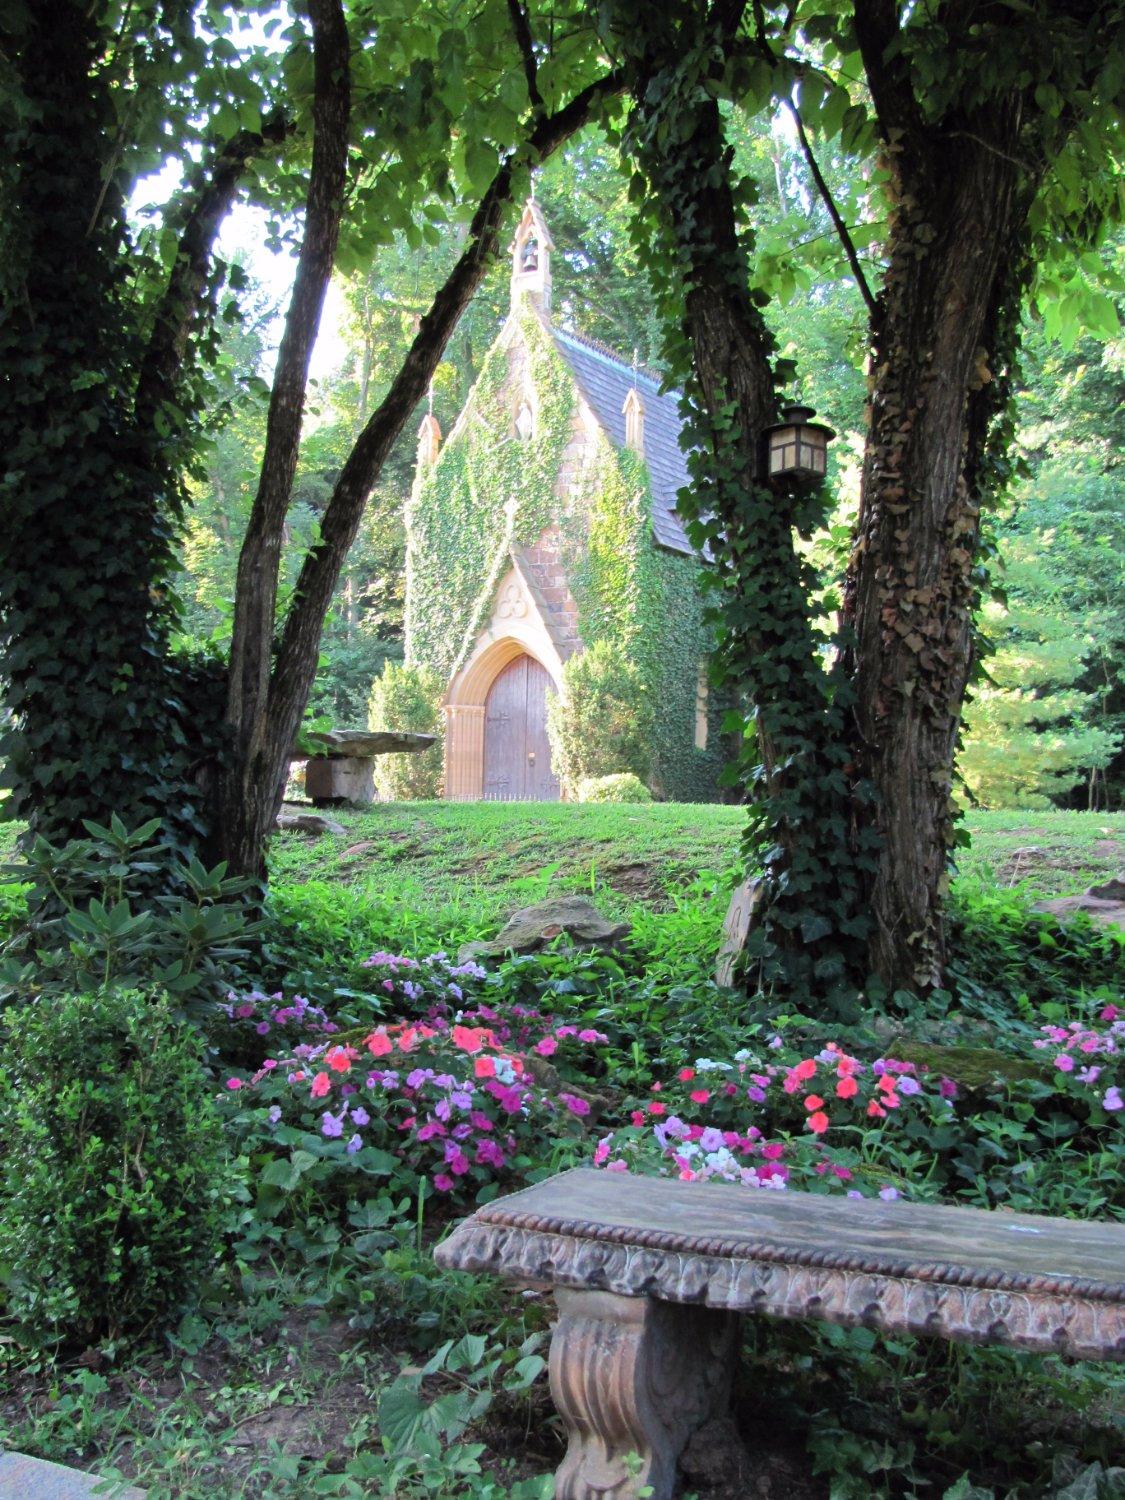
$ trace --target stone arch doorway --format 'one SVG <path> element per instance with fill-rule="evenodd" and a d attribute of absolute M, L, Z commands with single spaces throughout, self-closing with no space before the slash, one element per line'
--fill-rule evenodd
<path fill-rule="evenodd" d="M 557 691 L 561 666 L 548 651 L 546 664 L 528 639 L 533 633 L 517 622 L 518 633 L 485 639 L 450 684 L 446 704 L 445 796 L 452 800 L 558 800 L 562 794 L 551 764 L 545 729 L 547 694 Z"/>
<path fill-rule="evenodd" d="M 492 682 L 485 702 L 482 788 L 484 800 L 513 801 L 558 801 L 561 787 L 551 765 L 550 747 L 546 731 L 547 696 L 554 690 L 548 672 L 536 659 L 523 652 L 505 665 Z"/>

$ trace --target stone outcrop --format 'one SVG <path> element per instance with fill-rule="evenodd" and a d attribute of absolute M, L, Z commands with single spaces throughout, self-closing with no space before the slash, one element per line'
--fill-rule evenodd
<path fill-rule="evenodd" d="M 1100 884 L 1092 886 L 1083 894 L 1042 900 L 1034 903 L 1033 910 L 1064 917 L 1080 911 L 1084 912 L 1096 921 L 1125 929 L 1125 873 Z"/>
<path fill-rule="evenodd" d="M 463 946 L 458 954 L 461 960 L 503 956 L 508 953 L 527 954 L 542 951 L 560 937 L 565 937 L 567 947 L 574 949 L 591 948 L 612 951 L 631 930 L 629 922 L 609 922 L 590 901 L 578 896 L 564 896 L 542 902 L 515 912 L 495 939 L 472 942 Z"/>

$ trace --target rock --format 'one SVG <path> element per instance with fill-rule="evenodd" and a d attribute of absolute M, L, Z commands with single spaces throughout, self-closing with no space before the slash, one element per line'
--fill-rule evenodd
<path fill-rule="evenodd" d="M 132 1486 L 114 1487 L 106 1480 L 95 1475 L 15 1452 L 0 1453 L 0 1495 L 19 1497 L 23 1500 L 82 1500 L 96 1494 L 113 1494 L 123 1500 L 142 1500 L 146 1492 Z"/>
<path fill-rule="evenodd" d="M 500 957 L 508 953 L 527 954 L 541 951 L 564 934 L 570 948 L 595 948 L 611 952 L 632 929 L 628 922 L 613 923 L 606 920 L 592 903 L 581 897 L 567 896 L 548 900 L 515 912 L 495 939 L 468 943 L 459 950 L 459 960 Z"/>
<path fill-rule="evenodd" d="M 281 812 L 278 817 L 276 826 L 280 829 L 299 831 L 318 834 L 330 834 L 342 836 L 346 834 L 344 826 L 333 820 L 319 814 L 307 813 L 291 813 Z"/>
<path fill-rule="evenodd" d="M 1125 877 L 1117 876 L 1100 885 L 1090 887 L 1084 894 L 1043 900 L 1033 903 L 1033 910 L 1064 918 L 1077 912 L 1085 912 L 1092 920 L 1125 929 Z"/>
<path fill-rule="evenodd" d="M 886 1055 L 926 1068 L 933 1082 L 943 1076 L 955 1081 L 963 1091 L 974 1094 L 985 1094 L 999 1082 L 1015 1082 L 1027 1080 L 1050 1082 L 1053 1070 L 1047 1062 L 1016 1057 L 986 1046 L 949 1046 L 911 1040 L 899 1034 L 887 1041 Z"/>

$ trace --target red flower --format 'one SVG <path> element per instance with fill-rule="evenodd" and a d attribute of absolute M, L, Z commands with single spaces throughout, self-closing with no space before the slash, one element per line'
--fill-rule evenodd
<path fill-rule="evenodd" d="M 319 1098 L 329 1094 L 331 1087 L 331 1081 L 327 1072 L 321 1071 L 314 1077 L 311 1087 L 311 1096 L 314 1098 Z"/>
<path fill-rule="evenodd" d="M 856 1079 L 850 1075 L 845 1075 L 840 1078 L 835 1091 L 837 1096 L 843 1099 L 853 1098 L 858 1091 L 858 1085 Z"/>
<path fill-rule="evenodd" d="M 804 1099 L 804 1107 L 810 1112 L 819 1110 L 823 1107 L 824 1101 L 819 1095 L 811 1094 Z"/>
<path fill-rule="evenodd" d="M 684 1067 L 679 1071 L 678 1076 L 679 1081 L 684 1082 L 692 1080 L 695 1076 L 695 1070 L 689 1067 Z"/>
<path fill-rule="evenodd" d="M 454 1045 L 460 1049 L 470 1053 L 475 1053 L 481 1051 L 482 1041 L 481 1033 L 477 1030 L 457 1023 L 452 1029 L 451 1038 Z"/>
<path fill-rule="evenodd" d="M 387 1055 L 393 1051 L 393 1044 L 384 1031 L 379 1030 L 373 1032 L 365 1039 L 365 1043 L 370 1053 L 376 1057 Z"/>
<path fill-rule="evenodd" d="M 867 1114 L 869 1117 L 882 1118 L 886 1118 L 886 1110 L 874 1099 L 869 1102 L 867 1109 Z"/>
<path fill-rule="evenodd" d="M 703 1104 L 709 1101 L 710 1097 L 710 1091 L 704 1087 L 691 1092 L 690 1097 L 693 1103 Z"/>
<path fill-rule="evenodd" d="M 479 1078 L 495 1078 L 496 1069 L 494 1060 L 488 1056 L 480 1056 L 475 1059 L 474 1067 L 475 1075 Z"/>
<path fill-rule="evenodd" d="M 793 1071 L 798 1079 L 803 1081 L 809 1079 L 815 1075 L 816 1069 L 816 1063 L 814 1059 L 804 1059 L 797 1064 Z"/>
<path fill-rule="evenodd" d="M 809 1116 L 807 1123 L 810 1130 L 817 1134 L 822 1134 L 829 1128 L 829 1118 L 825 1112 L 821 1111 L 817 1111 Z"/>

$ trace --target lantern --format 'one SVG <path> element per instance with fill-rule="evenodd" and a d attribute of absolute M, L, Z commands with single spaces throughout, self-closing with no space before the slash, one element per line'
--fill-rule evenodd
<path fill-rule="evenodd" d="M 809 420 L 815 416 L 814 408 L 797 404 L 791 404 L 782 408 L 782 422 L 765 429 L 767 478 L 788 477 L 816 481 L 823 479 L 826 473 L 828 443 L 836 435 L 828 426 Z"/>

